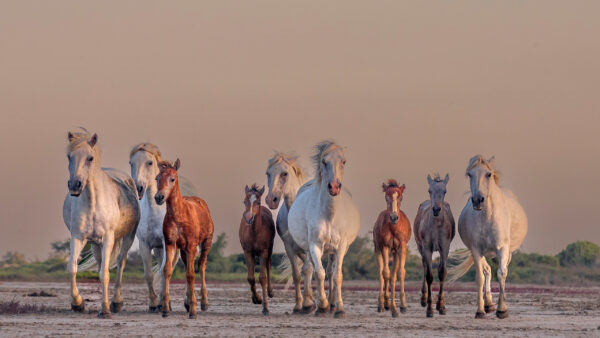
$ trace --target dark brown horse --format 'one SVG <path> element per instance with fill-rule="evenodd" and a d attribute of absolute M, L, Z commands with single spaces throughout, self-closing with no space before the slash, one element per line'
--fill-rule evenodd
<path fill-rule="evenodd" d="M 378 312 L 382 312 L 391 308 L 392 317 L 398 317 L 398 312 L 395 301 L 395 285 L 398 272 L 400 272 L 400 310 L 402 313 L 406 312 L 406 299 L 404 290 L 405 268 L 404 269 L 407 249 L 407 243 L 411 236 L 411 227 L 408 219 L 400 207 L 406 185 L 399 186 L 395 180 L 390 179 L 387 184 L 384 182 L 382 186 L 387 204 L 387 209 L 381 212 L 373 228 L 373 236 L 375 251 L 378 259 L 380 279 L 380 288 L 378 308 Z M 393 259 L 393 271 L 390 282 L 389 259 L 391 252 Z M 389 290 L 391 290 L 391 306 L 388 294 Z"/>
<path fill-rule="evenodd" d="M 421 306 L 427 306 L 426 317 L 433 317 L 431 285 L 433 281 L 432 264 L 432 255 L 434 251 L 438 251 L 440 255 L 440 260 L 438 268 L 438 275 L 440 282 L 439 293 L 436 308 L 442 316 L 446 313 L 444 297 L 444 282 L 447 274 L 446 263 L 449 252 L 450 244 L 455 235 L 455 222 L 449 204 L 444 199 L 446 192 L 446 186 L 449 180 L 448 174 L 443 181 L 438 174 L 433 179 L 428 174 L 428 179 L 430 199 L 422 203 L 419 207 L 418 211 L 414 224 L 414 228 L 415 240 L 422 258 L 422 262 L 424 271 L 424 278 L 422 287 L 421 302 Z"/>
<path fill-rule="evenodd" d="M 245 210 L 240 223 L 239 234 L 240 242 L 244 252 L 248 273 L 247 279 L 250 285 L 252 296 L 252 302 L 255 304 L 263 304 L 263 315 L 269 315 L 267 295 L 271 299 L 273 296 L 273 288 L 271 284 L 270 270 L 271 268 L 271 258 L 275 234 L 275 227 L 271 212 L 268 208 L 261 206 L 261 199 L 264 192 L 264 185 L 260 190 L 255 183 L 251 188 L 245 187 Z M 255 257 L 259 257 L 261 266 L 259 278 L 263 295 L 262 299 L 256 292 L 255 281 L 255 266 L 256 264 Z"/>
<path fill-rule="evenodd" d="M 167 209 L 163 224 L 163 231 L 165 247 L 166 260 L 162 260 L 164 265 L 162 269 L 165 277 L 165 283 L 163 291 L 162 308 L 162 316 L 166 318 L 171 310 L 170 305 L 169 284 L 172 273 L 172 263 L 176 250 L 180 249 L 182 261 L 186 267 L 187 295 L 184 305 L 189 313 L 189 318 L 195 318 L 197 313 L 197 303 L 194 288 L 195 277 L 194 262 L 199 244 L 202 248 L 197 267 L 201 276 L 201 311 L 206 311 L 208 306 L 205 273 L 207 256 L 212 244 L 214 225 L 207 205 L 205 201 L 197 197 L 181 196 L 177 171 L 181 167 L 179 158 L 173 165 L 169 162 L 163 161 L 159 163 L 160 172 L 157 177 L 158 185 L 158 190 L 155 196 L 156 203 L 161 205 L 166 201 Z"/>

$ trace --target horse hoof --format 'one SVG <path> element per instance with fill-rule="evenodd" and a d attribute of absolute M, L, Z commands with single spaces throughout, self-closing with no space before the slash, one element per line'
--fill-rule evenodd
<path fill-rule="evenodd" d="M 158 310 L 158 306 L 149 306 L 149 312 L 152 313 L 156 313 Z"/>
<path fill-rule="evenodd" d="M 484 306 L 485 311 L 486 313 L 490 313 L 496 310 L 496 307 L 492 304 L 493 305 L 488 305 Z"/>
<path fill-rule="evenodd" d="M 163 310 L 163 308 L 162 304 L 158 304 L 160 305 L 157 305 L 156 310 L 157 308 L 157 312 L 162 312 Z M 169 301 L 169 309 L 173 308 L 171 306 L 171 301 Z"/>
<path fill-rule="evenodd" d="M 509 316 L 508 311 L 509 310 L 504 310 L 506 311 L 496 311 L 496 314 L 497 318 L 502 319 L 504 319 L 508 317 Z"/>
<path fill-rule="evenodd" d="M 421 306 L 424 307 L 427 305 L 427 300 L 425 298 L 421 298 Z"/>
<path fill-rule="evenodd" d="M 208 304 L 201 304 L 201 311 L 207 311 L 208 307 Z"/>
<path fill-rule="evenodd" d="M 253 304 L 261 304 L 262 302 L 262 300 L 261 299 L 256 297 L 252 297 L 252 300 Z"/>
<path fill-rule="evenodd" d="M 476 312 L 475 317 L 477 319 L 481 319 L 485 318 L 485 312 L 478 312 L 480 311 Z"/>
<path fill-rule="evenodd" d="M 330 311 L 328 312 L 332 313 L 335 312 L 335 305 L 331 304 L 330 307 Z"/>
<path fill-rule="evenodd" d="M 98 313 L 97 317 L 101 319 L 109 319 L 111 318 L 111 314 L 109 313 L 105 313 L 101 311 L 101 312 Z"/>
<path fill-rule="evenodd" d="M 271 290 L 268 290 L 268 296 L 269 298 L 273 298 L 274 296 L 274 294 L 273 289 L 269 289 Z"/>
<path fill-rule="evenodd" d="M 195 313 L 189 313 L 188 318 L 191 319 L 195 319 L 197 318 L 197 314 Z"/>
<path fill-rule="evenodd" d="M 123 302 L 115 303 L 117 302 L 111 302 L 110 307 L 110 311 L 113 313 L 118 313 L 122 310 L 123 304 Z"/>
<path fill-rule="evenodd" d="M 190 312 L 190 308 L 189 304 L 185 303 L 184 302 L 184 306 L 186 310 L 186 312 L 190 313 L 188 312 Z"/>
<path fill-rule="evenodd" d="M 71 304 L 71 307 L 73 311 L 78 312 L 84 312 L 85 308 L 84 302 L 82 301 L 83 302 L 79 305 L 75 305 Z"/>
<path fill-rule="evenodd" d="M 316 306 L 317 305 L 313 304 L 309 306 L 303 306 L 301 310 L 301 314 L 309 314 L 313 312 L 316 308 Z"/>
<path fill-rule="evenodd" d="M 440 315 L 446 315 L 446 310 L 445 308 L 441 308 L 438 310 Z"/>
<path fill-rule="evenodd" d="M 400 310 L 401 313 L 406 313 L 407 311 L 407 307 L 402 307 L 401 305 Z"/>
<path fill-rule="evenodd" d="M 341 310 L 343 311 L 336 311 L 334 314 L 334 318 L 341 319 L 341 318 L 345 318 L 345 311 Z"/>
<path fill-rule="evenodd" d="M 294 308 L 292 312 L 292 314 L 297 315 L 303 314 L 302 313 L 302 308 Z"/>
<path fill-rule="evenodd" d="M 318 317 L 322 317 L 329 314 L 329 312 L 328 308 L 322 308 L 318 307 L 315 312 L 315 316 Z"/>
<path fill-rule="evenodd" d="M 392 309 L 391 313 L 393 318 L 395 318 L 399 317 L 399 313 L 396 309 Z"/>
<path fill-rule="evenodd" d="M 169 315 L 169 313 L 167 312 L 162 312 L 162 316 L 163 318 L 167 318 Z"/>
<path fill-rule="evenodd" d="M 269 315 L 269 311 L 268 309 L 264 309 L 263 308 L 262 313 L 264 316 L 268 316 Z"/>
<path fill-rule="evenodd" d="M 386 311 L 390 310 L 390 306 L 389 303 L 386 302 L 384 306 L 384 307 Z"/>
<path fill-rule="evenodd" d="M 379 306 L 378 307 L 377 312 L 379 312 L 380 313 L 385 311 L 384 308 L 385 307 Z"/>
<path fill-rule="evenodd" d="M 427 310 L 426 315 L 426 317 L 431 318 L 433 317 L 433 311 L 431 310 Z"/>

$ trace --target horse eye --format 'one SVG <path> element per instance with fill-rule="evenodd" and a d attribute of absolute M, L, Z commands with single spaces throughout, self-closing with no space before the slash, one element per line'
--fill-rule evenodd
<path fill-rule="evenodd" d="M 345 159 L 342 163 L 342 165 L 345 165 L 346 164 L 346 160 Z"/>
<path fill-rule="evenodd" d="M 71 159 L 70 155 L 68 155 L 67 153 L 67 157 L 70 162 Z"/>
<path fill-rule="evenodd" d="M 327 162 L 326 164 L 325 160 L 323 160 L 322 163 L 324 166 L 327 166 Z"/>
<path fill-rule="evenodd" d="M 445 194 L 448 192 L 445 190 L 442 192 Z"/>
<path fill-rule="evenodd" d="M 428 190 L 428 193 L 431 194 L 432 193 L 431 190 Z"/>
<path fill-rule="evenodd" d="M 147 164 L 149 166 L 150 166 L 154 163 L 152 161 L 148 161 Z"/>
<path fill-rule="evenodd" d="M 175 178 L 171 178 L 170 180 L 171 182 L 175 182 Z"/>
<path fill-rule="evenodd" d="M 281 177 L 285 177 L 289 174 L 287 172 L 283 172 L 281 175 Z"/>
<path fill-rule="evenodd" d="M 493 175 L 491 173 L 487 173 L 486 176 L 488 178 L 489 178 Z"/>
<path fill-rule="evenodd" d="M 87 161 L 88 160 L 90 162 L 94 160 L 94 158 L 95 157 L 92 156 L 88 157 Z"/>
<path fill-rule="evenodd" d="M 471 178 L 471 174 L 469 173 L 467 173 L 467 175 L 470 179 Z"/>

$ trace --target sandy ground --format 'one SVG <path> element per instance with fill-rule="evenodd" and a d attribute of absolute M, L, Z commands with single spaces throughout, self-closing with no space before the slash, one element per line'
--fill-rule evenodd
<path fill-rule="evenodd" d="M 600 336 L 600 288 L 585 288 L 509 285 L 509 319 L 499 320 L 491 313 L 484 319 L 474 319 L 475 307 L 474 284 L 454 284 L 447 294 L 447 315 L 426 319 L 424 310 L 419 303 L 419 285 L 409 282 L 407 289 L 408 312 L 393 319 L 389 312 L 377 313 L 377 282 L 350 282 L 345 282 L 343 292 L 346 314 L 344 319 L 325 317 L 290 315 L 293 304 L 293 293 L 278 287 L 270 304 L 271 314 L 266 317 L 261 314 L 261 306 L 251 304 L 247 284 L 209 282 L 209 309 L 194 320 L 188 320 L 183 305 L 184 283 L 172 284 L 173 313 L 167 319 L 147 311 L 147 292 L 144 284 L 129 283 L 124 286 L 124 312 L 112 315 L 111 319 L 97 319 L 96 314 L 99 308 L 100 288 L 99 283 L 80 283 L 80 291 L 86 302 L 85 314 L 71 312 L 68 283 L 46 283 L 0 282 L 0 301 L 15 300 L 29 304 L 36 303 L 56 307 L 56 311 L 40 314 L 0 315 L 0 336 L 66 336 L 70 335 L 109 336 L 328 336 L 358 336 L 375 337 L 405 335 L 416 336 L 458 336 L 462 337 L 503 336 Z M 53 293 L 57 297 L 27 297 L 26 294 L 42 290 Z"/>

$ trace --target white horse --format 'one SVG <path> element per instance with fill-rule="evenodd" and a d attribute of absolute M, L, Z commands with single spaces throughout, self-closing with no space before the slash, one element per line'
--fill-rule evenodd
<path fill-rule="evenodd" d="M 139 249 L 143 262 L 145 279 L 148 287 L 149 295 L 149 312 L 156 312 L 162 310 L 158 300 L 162 300 L 162 291 L 165 283 L 164 274 L 158 272 L 160 265 L 156 264 L 153 270 L 152 259 L 152 250 L 160 250 L 160 257 L 164 259 L 163 234 L 163 222 L 166 212 L 166 205 L 158 205 L 155 200 L 154 197 L 157 192 L 157 185 L 156 178 L 160 171 L 158 165 L 162 160 L 160 150 L 156 145 L 149 143 L 140 143 L 131 149 L 129 162 L 131 169 L 131 176 L 134 180 L 140 204 L 141 217 L 136 235 L 139 243 Z M 161 293 L 158 299 L 154 290 L 154 282 L 155 278 L 160 278 L 161 282 Z M 173 265 L 174 268 L 179 256 L 179 250 L 174 256 Z"/>
<path fill-rule="evenodd" d="M 470 159 L 466 174 L 470 181 L 471 197 L 463 209 L 459 219 L 458 228 L 462 240 L 469 250 L 463 262 L 449 271 L 450 281 L 455 281 L 467 272 L 471 265 L 475 264 L 477 288 L 478 292 L 477 307 L 475 318 L 484 318 L 486 313 L 494 311 L 494 305 L 492 300 L 490 287 L 491 277 L 491 269 L 487 262 L 486 257 L 496 256 L 498 263 L 497 275 L 499 282 L 499 295 L 496 314 L 498 318 L 508 318 L 508 310 L 505 300 L 505 282 L 512 253 L 520 247 L 526 235 L 528 224 L 526 214 L 514 195 L 509 191 L 498 186 L 499 174 L 494 168 L 494 157 L 486 160 L 479 154 Z M 485 281 L 485 301 L 483 291 Z"/>
<path fill-rule="evenodd" d="M 334 288 L 329 290 L 330 294 L 335 291 L 335 317 L 339 318 L 344 316 L 343 302 L 341 293 L 342 285 L 342 269 L 343 259 L 351 243 L 356 239 L 360 226 L 360 215 L 348 191 L 342 188 L 342 182 L 345 163 L 345 149 L 331 141 L 323 141 L 316 146 L 316 153 L 313 157 L 315 168 L 315 178 L 301 188 L 288 216 L 288 227 L 293 239 L 311 258 L 316 271 L 319 298 L 316 316 L 321 315 L 330 311 L 330 305 L 324 290 L 324 279 L 326 274 L 321 261 L 323 254 L 329 253 L 329 260 L 333 259 L 333 272 Z"/>
<path fill-rule="evenodd" d="M 120 311 L 123 304 L 121 292 L 122 276 L 128 251 L 133 243 L 140 216 L 139 206 L 137 201 L 134 183 L 130 177 L 113 169 L 104 169 L 100 167 L 101 153 L 97 144 L 97 135 L 90 136 L 87 132 L 69 132 L 68 136 L 69 144 L 67 153 L 70 176 L 68 183 L 69 192 L 63 204 L 63 218 L 71 234 L 70 251 L 68 266 L 71 282 L 71 306 L 74 311 L 83 312 L 84 302 L 78 291 L 76 283 L 77 261 L 85 244 L 90 240 L 95 260 L 99 263 L 99 272 L 103 290 L 102 307 L 97 317 L 108 318 L 111 311 L 115 313 Z M 117 261 L 117 278 L 112 303 L 108 306 L 109 267 Z"/>
<path fill-rule="evenodd" d="M 312 263 L 309 257 L 302 248 L 297 245 L 291 235 L 288 228 L 288 212 L 296 199 L 298 191 L 305 182 L 304 173 L 297 161 L 297 157 L 278 152 L 268 161 L 268 166 L 266 172 L 268 183 L 269 192 L 266 198 L 266 202 L 270 209 L 274 210 L 278 208 L 283 196 L 284 203 L 279 210 L 276 221 L 277 227 L 277 231 L 284 244 L 285 249 L 290 265 L 291 273 L 295 288 L 295 293 L 296 303 L 292 313 L 305 314 L 312 312 L 315 308 L 311 284 L 313 269 Z M 299 260 L 303 261 L 303 267 L 302 272 L 304 276 L 304 298 L 301 293 L 299 264 Z"/>

